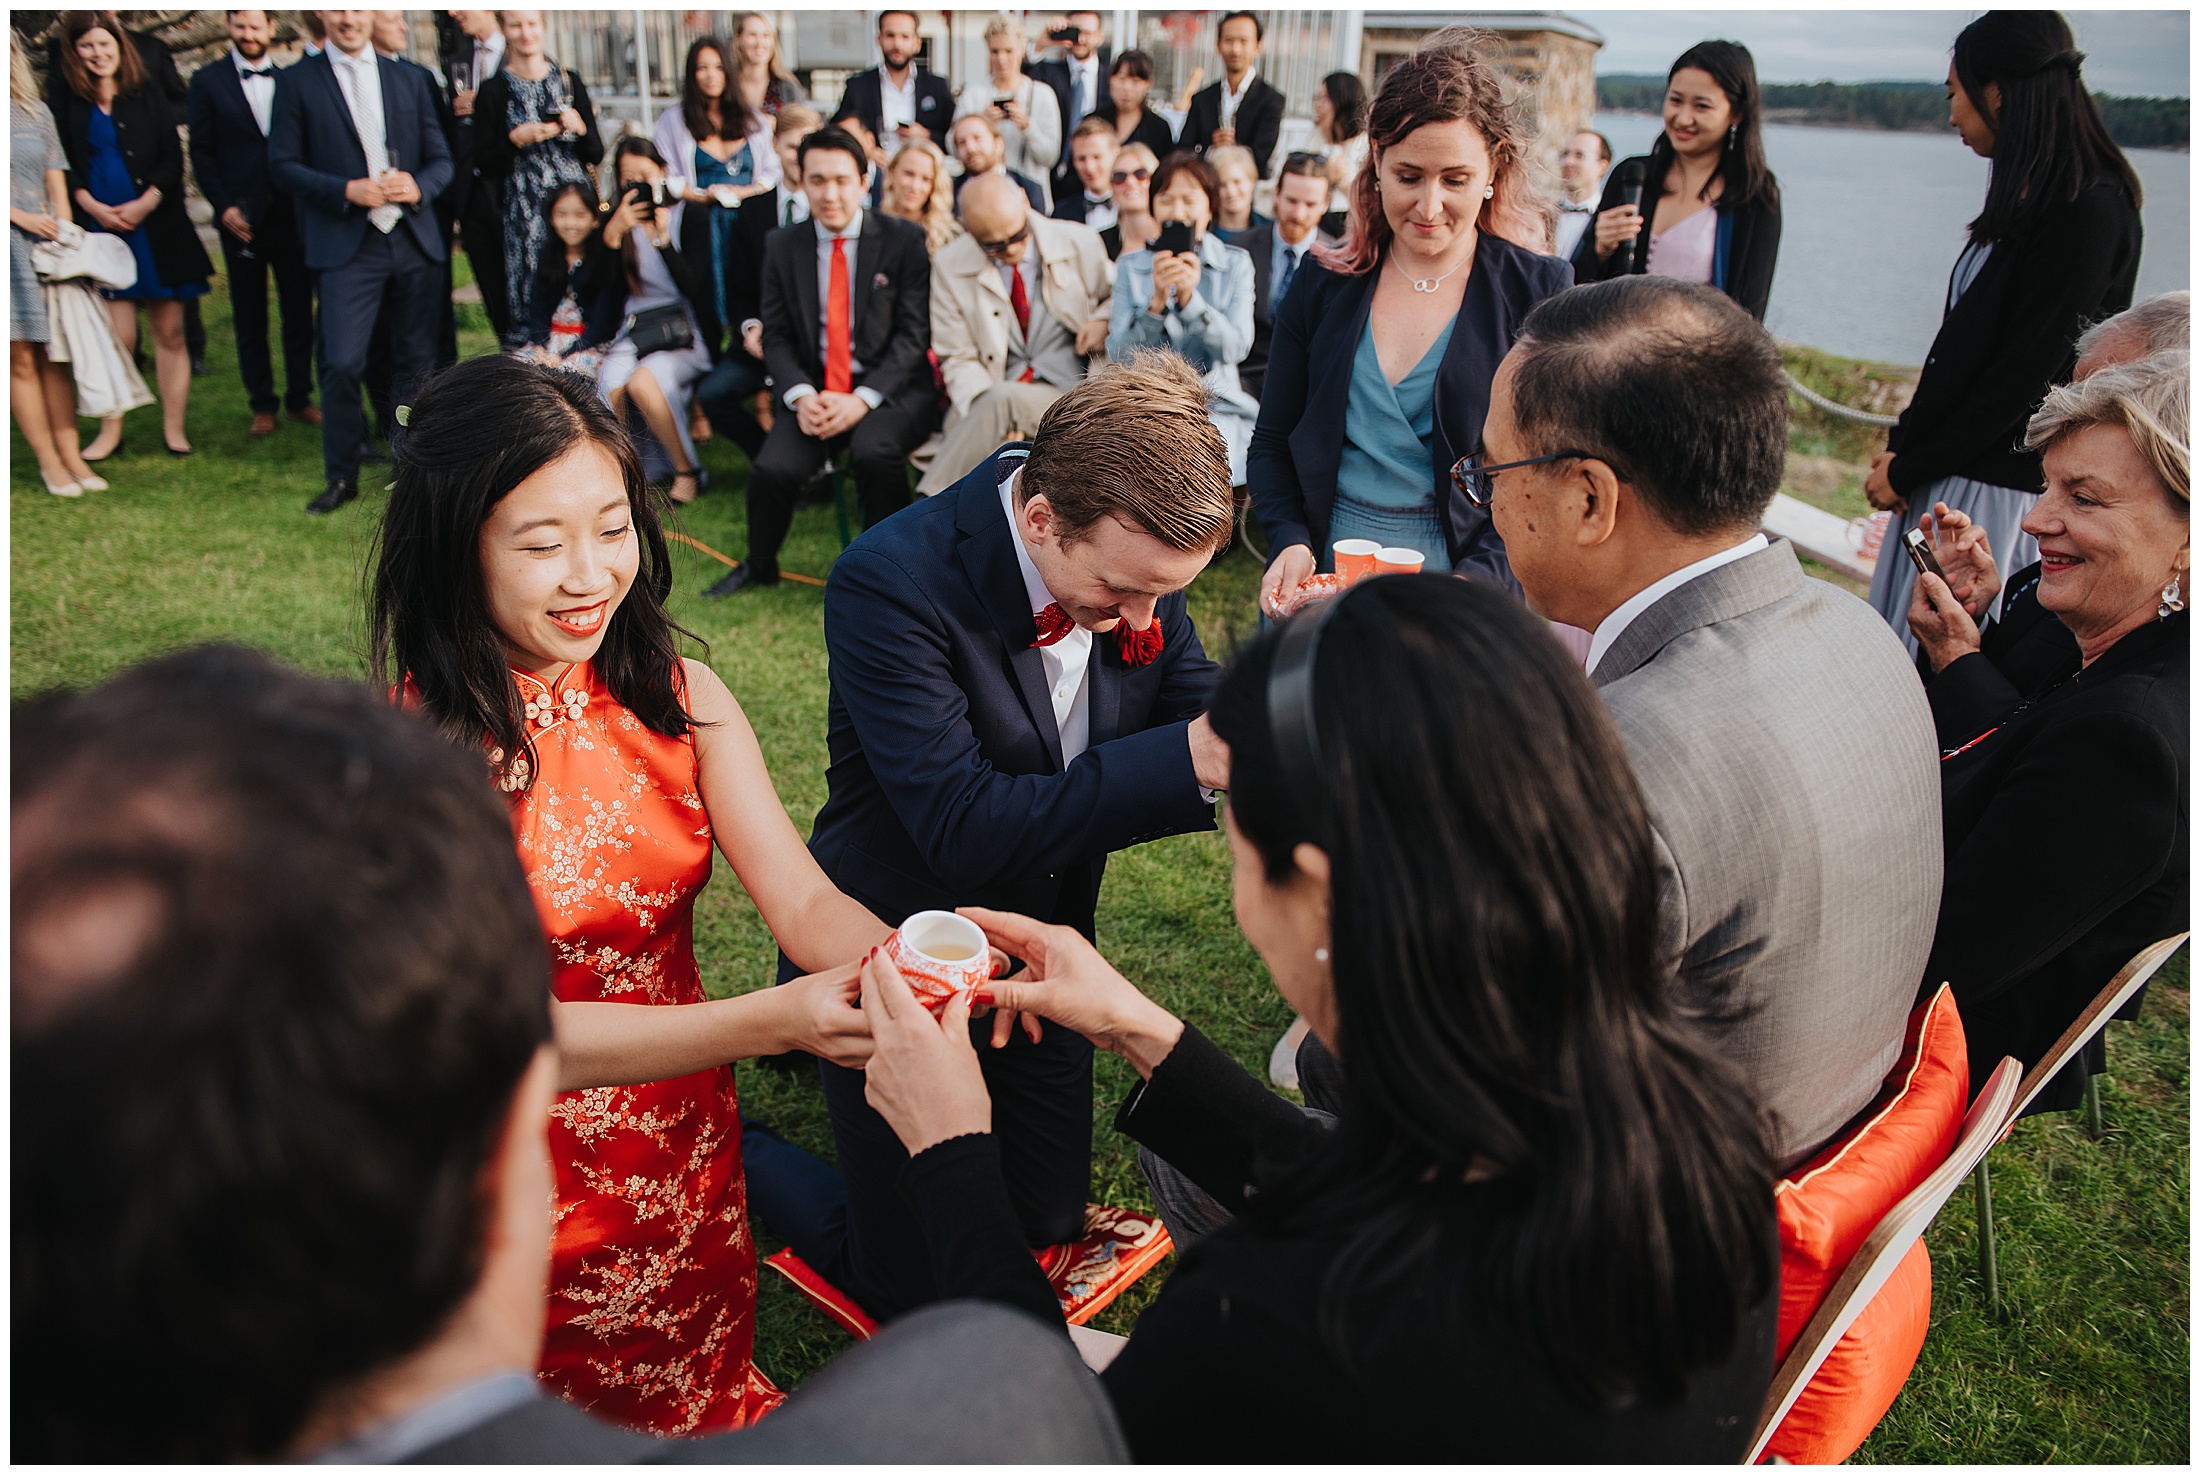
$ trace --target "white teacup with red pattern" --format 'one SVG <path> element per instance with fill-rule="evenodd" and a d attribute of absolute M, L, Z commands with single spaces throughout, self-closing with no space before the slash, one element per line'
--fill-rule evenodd
<path fill-rule="evenodd" d="M 986 935 L 974 922 L 949 911 L 927 910 L 910 915 L 893 936 L 889 953 L 916 998 L 938 1017 L 950 1000 L 959 995 L 965 998 L 991 975 L 992 957 Z"/>

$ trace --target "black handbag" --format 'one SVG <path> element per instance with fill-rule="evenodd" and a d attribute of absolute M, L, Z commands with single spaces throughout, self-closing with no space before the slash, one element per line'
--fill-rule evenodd
<path fill-rule="evenodd" d="M 647 309 L 628 318 L 626 336 L 640 358 L 654 353 L 681 350 L 691 347 L 695 341 L 694 329 L 684 304 L 673 303 Z"/>

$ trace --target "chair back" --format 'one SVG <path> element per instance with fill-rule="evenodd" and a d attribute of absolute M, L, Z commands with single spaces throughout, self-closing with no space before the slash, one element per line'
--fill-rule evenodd
<path fill-rule="evenodd" d="M 2151 944 L 2131 959 L 2023 1078 L 2010 1122 L 2021 1116 L 2034 1099 L 2153 976 L 2189 937 L 2189 931 Z"/>
<path fill-rule="evenodd" d="M 1961 1134 L 1947 1159 L 1878 1222 L 1827 1295 L 1775 1373 L 1762 1416 L 1744 1463 L 1755 1463 L 1790 1410 L 1838 1342 L 1895 1271 L 1943 1205 L 1988 1151 L 2012 1117 L 2023 1067 L 2015 1058 L 2004 1058 L 1968 1109 Z"/>

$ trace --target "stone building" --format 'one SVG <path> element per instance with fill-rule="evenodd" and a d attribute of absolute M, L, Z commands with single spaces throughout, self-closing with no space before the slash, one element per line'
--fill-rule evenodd
<path fill-rule="evenodd" d="M 1361 16 L 1358 71 L 1372 86 L 1389 66 L 1412 51 L 1427 34 L 1446 25 L 1464 25 L 1492 33 L 1500 42 L 1494 58 L 1521 89 L 1539 139 L 1539 161 L 1555 180 L 1557 157 L 1567 135 L 1590 126 L 1595 109 L 1594 57 L 1605 41 L 1593 27 L 1559 12 L 1440 13 L 1368 11 Z"/>

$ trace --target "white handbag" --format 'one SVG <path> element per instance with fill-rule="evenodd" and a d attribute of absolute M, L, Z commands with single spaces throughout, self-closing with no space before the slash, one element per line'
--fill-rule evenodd
<path fill-rule="evenodd" d="M 106 232 L 89 232 L 72 222 L 62 222 L 57 239 L 34 245 L 31 255 L 34 269 L 42 281 L 53 282 L 82 278 L 112 290 L 122 290 L 137 284 L 137 263 L 126 241 Z"/>

